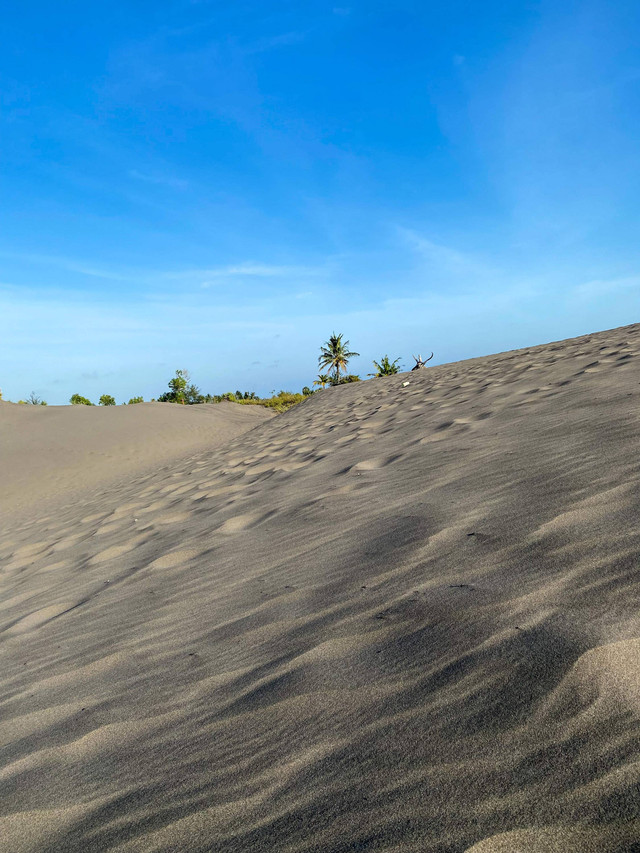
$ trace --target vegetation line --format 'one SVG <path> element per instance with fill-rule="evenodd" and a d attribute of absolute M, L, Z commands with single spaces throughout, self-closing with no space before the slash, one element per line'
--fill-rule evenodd
<path fill-rule="evenodd" d="M 199 388 L 193 383 L 188 370 L 178 369 L 168 383 L 168 389 L 156 398 L 152 398 L 151 402 L 167 402 L 189 405 L 227 401 L 245 405 L 260 405 L 282 413 L 326 387 L 360 381 L 360 376 L 347 371 L 349 359 L 360 355 L 349 349 L 350 343 L 343 335 L 334 332 L 320 348 L 318 367 L 329 372 L 319 374 L 312 384 L 318 388 L 303 387 L 301 392 L 281 391 L 272 393 L 270 397 L 260 398 L 252 391 L 229 391 L 219 395 L 202 394 Z M 368 374 L 371 378 L 398 374 L 400 357 L 391 362 L 386 354 L 377 361 L 372 361 L 376 372 Z M 68 402 L 73 405 L 94 406 L 91 400 L 75 392 Z M 27 400 L 18 400 L 20 404 L 47 406 L 46 402 L 33 391 Z M 116 406 L 116 401 L 113 395 L 103 394 L 99 399 L 99 406 Z M 135 396 L 122 405 L 131 405 L 144 402 L 143 396 Z M 424 366 L 425 362 L 418 357 L 415 369 Z"/>

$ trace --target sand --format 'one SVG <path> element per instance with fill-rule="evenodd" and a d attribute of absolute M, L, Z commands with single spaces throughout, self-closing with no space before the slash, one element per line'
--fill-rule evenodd
<path fill-rule="evenodd" d="M 191 453 L 222 444 L 273 416 L 266 408 L 255 406 L 240 406 L 228 403 L 199 405 L 195 407 L 172 404 L 150 403 L 108 407 L 84 406 L 37 406 L 13 404 L 0 401 L 0 470 L 2 474 L 2 488 L 0 492 L 0 513 L 12 515 L 33 505 L 54 502 L 53 511 L 59 510 L 61 503 L 82 498 L 161 466 L 171 466 Z"/>
<path fill-rule="evenodd" d="M 620 853 L 640 850 L 640 458 L 640 325 L 324 391 L 282 416 L 231 407 L 182 407 L 160 441 L 162 406 L 135 413 L 135 430 L 128 430 L 126 410 L 0 412 L 4 447 L 20 448 L 2 480 L 13 507 L 0 537 L 0 838 L 11 853 L 75 851 L 225 851 L 455 853 Z M 90 417 L 99 439 L 82 459 L 85 483 L 82 493 L 67 472 L 69 445 L 77 441 L 79 417 Z M 175 439 L 185 432 L 184 454 L 175 453 Z M 53 477 L 44 491 L 33 471 Z"/>

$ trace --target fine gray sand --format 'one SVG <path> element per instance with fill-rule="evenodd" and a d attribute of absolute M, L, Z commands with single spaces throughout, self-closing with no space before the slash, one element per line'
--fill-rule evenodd
<path fill-rule="evenodd" d="M 69 476 L 56 467 L 58 496 L 43 499 L 31 474 L 20 480 L 20 458 L 3 475 L 3 490 L 23 490 L 1 535 L 0 686 L 0 846 L 11 853 L 183 851 L 314 853 L 381 851 L 388 853 L 618 853 L 640 851 L 640 325 L 324 391 L 288 413 L 274 418 L 230 406 L 214 407 L 220 441 L 186 444 L 181 458 L 170 441 L 152 441 L 163 407 L 150 407 L 144 435 L 104 432 L 105 447 L 83 462 L 89 488 L 79 497 Z M 57 426 L 45 411 L 7 415 L 1 407 L 2 440 L 29 452 L 29 471 L 51 472 L 50 448 L 71 441 L 74 410 L 61 410 Z M 179 412 L 186 432 L 210 416 L 194 407 Z M 111 411 L 91 412 L 96 425 Z"/>
<path fill-rule="evenodd" d="M 155 403 L 146 403 L 115 407 L 63 406 L 44 407 L 0 402 L 0 470 L 2 474 L 2 488 L 0 492 L 0 514 L 12 514 L 34 504 L 54 500 L 58 510 L 61 502 L 76 499 L 152 469 L 176 463 L 189 453 L 220 445 L 272 416 L 264 407 L 240 406 L 228 403 L 189 406 Z"/>

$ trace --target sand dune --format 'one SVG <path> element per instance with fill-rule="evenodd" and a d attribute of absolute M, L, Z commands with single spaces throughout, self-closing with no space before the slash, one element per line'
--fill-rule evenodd
<path fill-rule="evenodd" d="M 0 469 L 3 473 L 3 487 L 0 493 L 0 512 L 12 514 L 34 504 L 54 499 L 58 508 L 61 500 L 72 500 L 117 483 L 162 465 L 174 464 L 189 454 L 222 444 L 271 417 L 271 413 L 262 407 L 233 405 L 228 403 L 193 406 L 153 403 L 101 408 L 80 405 L 43 407 L 0 402 Z"/>
<path fill-rule="evenodd" d="M 2 604 L 0 608 L 0 839 L 15 853 L 66 851 L 234 851 L 427 853 L 616 852 L 640 850 L 640 485 L 640 325 L 325 391 L 282 416 L 229 428 L 229 441 L 204 448 L 200 434 L 180 461 L 159 441 L 129 477 L 108 480 L 100 460 L 81 499 L 61 472 L 57 507 L 25 500 L 0 538 Z M 35 489 L 13 470 L 7 488 Z M 40 444 L 41 438 L 28 445 L 36 463 Z M 219 430 L 236 414 L 226 407 Z"/>

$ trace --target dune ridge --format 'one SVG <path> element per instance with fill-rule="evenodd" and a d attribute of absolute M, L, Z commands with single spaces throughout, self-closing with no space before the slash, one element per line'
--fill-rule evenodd
<path fill-rule="evenodd" d="M 234 851 L 435 853 L 507 851 L 632 851 L 640 849 L 640 605 L 639 562 L 640 324 L 321 392 L 292 410 L 220 444 L 98 488 L 78 500 L 62 489 L 58 508 L 26 500 L 2 533 L 0 628 L 0 832 L 11 851 Z"/>

